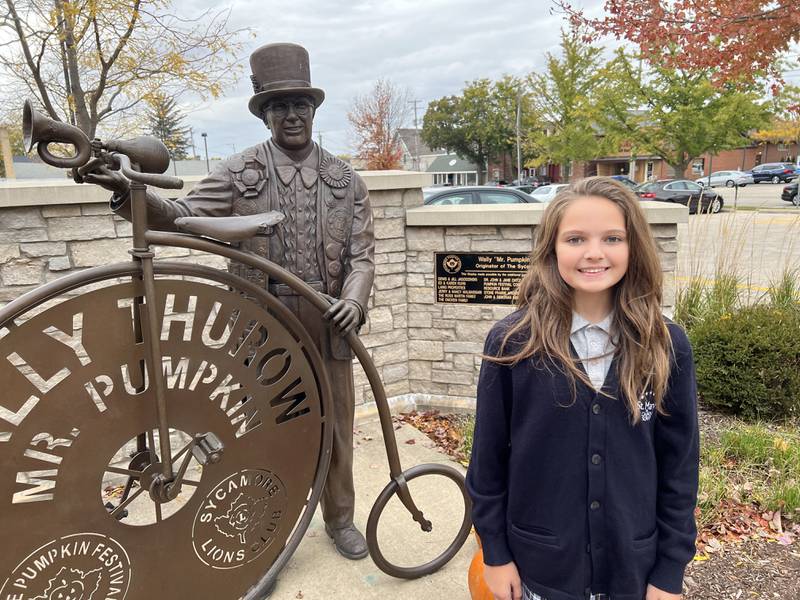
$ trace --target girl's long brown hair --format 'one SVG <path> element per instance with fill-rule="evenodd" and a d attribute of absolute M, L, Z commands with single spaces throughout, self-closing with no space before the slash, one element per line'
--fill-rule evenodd
<path fill-rule="evenodd" d="M 517 305 L 524 310 L 522 317 L 505 334 L 497 357 L 484 357 L 499 363 L 514 365 L 527 358 L 539 358 L 546 365 L 552 362 L 568 376 L 573 390 L 573 403 L 576 395 L 575 383 L 578 378 L 591 387 L 591 382 L 570 353 L 570 334 L 573 306 L 573 292 L 559 274 L 555 249 L 558 229 L 566 209 L 575 199 L 592 196 L 605 198 L 618 206 L 624 214 L 629 250 L 629 262 L 627 272 L 613 290 L 613 315 L 612 334 L 617 337 L 616 350 L 619 354 L 616 363 L 620 391 L 628 406 L 633 424 L 640 420 L 639 398 L 650 388 L 657 412 L 664 414 L 663 403 L 670 367 L 671 338 L 661 313 L 663 277 L 656 244 L 638 199 L 626 186 L 608 177 L 592 177 L 575 182 L 558 194 L 545 210 L 536 234 L 530 267 L 520 285 Z M 514 351 L 503 353 L 511 338 L 524 340 L 513 344 Z"/>

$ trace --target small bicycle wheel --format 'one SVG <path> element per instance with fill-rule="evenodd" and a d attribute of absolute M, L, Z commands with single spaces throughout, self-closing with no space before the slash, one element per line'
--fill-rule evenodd
<path fill-rule="evenodd" d="M 403 472 L 401 478 L 407 484 L 407 490 L 415 506 L 420 509 L 422 518 L 411 529 L 407 526 L 409 522 L 417 520 L 403 504 L 401 486 L 394 479 L 381 491 L 372 508 L 368 519 L 366 535 L 370 554 L 377 567 L 390 576 L 405 579 L 415 579 L 435 572 L 451 560 L 462 547 L 471 530 L 471 503 L 466 491 L 464 476 L 452 466 L 430 463 L 415 466 Z M 463 514 L 459 529 L 454 531 L 458 520 L 453 517 L 457 509 L 452 503 L 459 497 L 463 500 Z M 394 513 L 391 519 L 383 519 L 392 524 L 381 529 L 381 518 L 388 507 Z M 448 493 L 445 486 L 454 488 Z"/>

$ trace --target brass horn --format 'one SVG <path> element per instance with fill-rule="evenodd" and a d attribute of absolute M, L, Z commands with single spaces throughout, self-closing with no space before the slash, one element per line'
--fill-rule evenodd
<path fill-rule="evenodd" d="M 29 101 L 26 99 L 23 110 L 23 134 L 26 151 L 30 151 L 36 144 L 38 153 L 44 162 L 53 166 L 64 168 L 78 167 L 85 164 L 91 156 L 91 144 L 87 135 L 80 129 L 69 124 L 54 120 L 36 112 Z M 61 157 L 51 154 L 48 149 L 49 143 L 63 143 L 72 144 L 75 148 L 75 156 L 67 157 Z"/>

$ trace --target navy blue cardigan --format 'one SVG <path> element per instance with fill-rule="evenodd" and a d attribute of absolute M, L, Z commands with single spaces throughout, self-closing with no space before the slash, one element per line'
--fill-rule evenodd
<path fill-rule="evenodd" d="M 667 592 L 680 594 L 685 567 L 695 554 L 696 527 L 694 517 L 698 483 L 699 445 L 694 367 L 691 347 L 683 329 L 668 321 L 673 347 L 668 388 L 664 401 L 667 417 L 655 412 L 650 391 L 641 396 L 642 421 L 632 426 L 626 404 L 617 398 L 616 356 L 602 388 L 613 396 L 609 399 L 578 380 L 575 403 L 567 377 L 551 363 L 549 368 L 530 359 L 511 367 L 484 360 L 481 368 L 472 456 L 467 476 L 475 527 L 482 540 L 485 564 L 496 566 L 514 561 L 526 586 L 548 600 L 575 600 L 585 598 L 587 593 L 608 593 L 613 600 L 643 600 L 648 582 Z M 521 314 L 519 310 L 495 325 L 487 337 L 484 354 L 497 357 L 505 331 Z"/>

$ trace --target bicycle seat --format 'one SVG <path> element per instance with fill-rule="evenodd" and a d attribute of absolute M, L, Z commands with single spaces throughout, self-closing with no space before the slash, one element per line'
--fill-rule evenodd
<path fill-rule="evenodd" d="M 180 217 L 175 220 L 175 225 L 179 231 L 195 234 L 230 243 L 243 241 L 258 235 L 267 236 L 272 234 L 272 228 L 286 217 L 278 211 L 269 212 L 242 216 L 220 217 Z"/>

